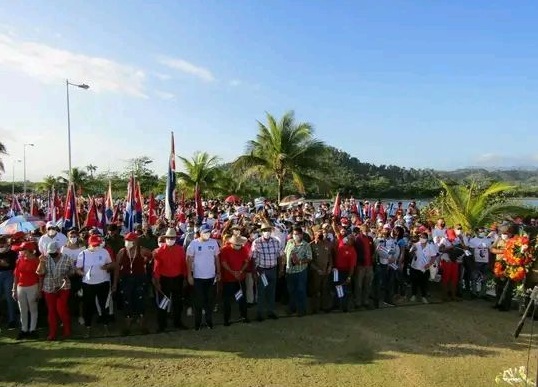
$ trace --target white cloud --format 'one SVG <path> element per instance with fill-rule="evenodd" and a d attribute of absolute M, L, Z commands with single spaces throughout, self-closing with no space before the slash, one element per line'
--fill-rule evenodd
<path fill-rule="evenodd" d="M 156 90 L 155 93 L 155 95 L 159 98 L 163 100 L 173 100 L 176 98 L 175 94 L 168 92 Z"/>
<path fill-rule="evenodd" d="M 138 97 L 146 97 L 144 90 L 145 75 L 142 70 L 104 58 L 89 56 L 55 48 L 44 44 L 16 39 L 5 34 L 0 34 L 0 66 L 15 71 L 21 72 L 44 83 L 56 83 L 67 78 L 71 79 L 76 82 L 83 82 L 90 85 L 93 92 L 113 92 Z"/>
<path fill-rule="evenodd" d="M 159 63 L 168 67 L 190 75 L 192 75 L 206 82 L 211 82 L 215 81 L 215 78 L 211 71 L 205 68 L 198 66 L 179 58 L 168 58 L 164 57 L 159 59 Z"/>
<path fill-rule="evenodd" d="M 241 85 L 242 83 L 241 81 L 237 79 L 234 79 L 230 81 L 229 84 L 232 87 L 237 87 Z"/>
<path fill-rule="evenodd" d="M 172 77 L 170 75 L 162 73 L 156 72 L 152 74 L 160 80 L 166 81 L 164 80 L 170 80 Z"/>
<path fill-rule="evenodd" d="M 491 153 L 484 153 L 476 157 L 473 162 L 476 166 L 509 168 L 514 167 L 534 167 L 538 166 L 538 154 L 531 154 L 511 155 Z"/>

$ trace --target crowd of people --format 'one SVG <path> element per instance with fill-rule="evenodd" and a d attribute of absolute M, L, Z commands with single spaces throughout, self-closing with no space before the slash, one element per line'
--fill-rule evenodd
<path fill-rule="evenodd" d="M 57 340 L 60 325 L 62 339 L 72 335 L 72 319 L 85 326 L 87 338 L 91 336 L 94 323 L 102 324 L 106 333 L 112 320 L 120 323 L 122 334 L 129 334 L 134 328 L 146 334 L 150 329 L 149 319 L 154 319 L 158 332 L 166 331 L 170 321 L 175 329 L 188 329 L 185 318 L 194 316 L 194 330 L 214 327 L 214 311 L 222 310 L 224 327 L 238 321 L 245 323 L 279 318 L 277 301 L 286 305 L 286 314 L 300 317 L 313 313 L 390 307 L 405 302 L 430 303 L 430 281 L 440 280 L 442 301 L 455 301 L 486 296 L 486 285 L 492 277 L 492 267 L 496 255 L 502 254 L 505 243 L 517 230 L 514 224 L 495 224 L 475 230 L 463 230 L 459 224 L 449 225 L 440 217 L 435 225 L 420 221 L 420 211 L 415 202 L 388 207 L 380 203 L 358 202 L 351 198 L 334 207 L 328 203 L 315 204 L 301 201 L 289 206 L 280 207 L 267 201 L 254 203 L 228 203 L 212 200 L 203 203 L 203 214 L 189 204 L 179 210 L 173 221 L 167 221 L 160 215 L 153 226 L 144 222 L 129 231 L 121 221 L 107 225 L 104 229 L 77 227 L 64 230 L 51 220 L 38 231 L 0 236 L 0 289 L 6 301 L 4 310 L 0 310 L 10 328 L 19 328 L 18 339 L 37 338 L 40 299 L 45 300 L 49 340 Z M 503 283 L 497 281 L 495 308 L 501 311 L 510 310 L 511 297 L 500 298 Z M 232 307 L 238 305 L 239 319 L 232 317 Z"/>

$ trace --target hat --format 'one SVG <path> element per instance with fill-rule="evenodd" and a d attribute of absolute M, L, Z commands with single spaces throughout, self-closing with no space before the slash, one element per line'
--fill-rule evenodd
<path fill-rule="evenodd" d="M 168 228 L 164 236 L 166 238 L 176 238 L 177 236 L 177 234 L 174 228 Z"/>
<path fill-rule="evenodd" d="M 247 238 L 240 236 L 231 236 L 233 237 L 229 238 L 228 242 L 234 245 L 243 245 L 246 243 L 247 239 Z"/>
<path fill-rule="evenodd" d="M 46 228 L 47 230 L 51 228 L 56 228 L 56 224 L 55 226 L 54 222 L 50 221 L 49 220 L 46 224 Z"/>
<path fill-rule="evenodd" d="M 102 242 L 102 238 L 98 235 L 91 235 L 88 240 L 88 245 L 92 247 L 94 247 L 99 246 Z"/>
<path fill-rule="evenodd" d="M 127 241 L 134 241 L 138 239 L 138 234 L 134 232 L 129 232 L 129 233 L 125 235 L 124 240 Z"/>
<path fill-rule="evenodd" d="M 13 240 L 16 240 L 24 238 L 25 234 L 25 233 L 21 231 L 18 231 L 11 235 L 11 239 Z"/>
<path fill-rule="evenodd" d="M 342 219 L 341 217 L 341 222 L 342 226 L 346 226 L 349 225 L 349 219 L 347 217 L 343 217 Z"/>
<path fill-rule="evenodd" d="M 26 241 L 21 244 L 17 246 L 13 246 L 13 250 L 15 251 L 19 251 L 28 250 L 33 251 L 37 250 L 37 247 L 35 243 L 30 241 Z"/>
<path fill-rule="evenodd" d="M 46 250 L 48 254 L 55 253 L 59 250 L 59 248 L 58 244 L 54 241 L 47 245 L 47 250 Z"/>
<path fill-rule="evenodd" d="M 211 227 L 209 225 L 205 224 L 203 224 L 200 228 L 200 233 L 210 233 L 211 231 Z"/>
<path fill-rule="evenodd" d="M 240 226 L 237 224 L 236 224 L 232 226 L 231 229 L 232 230 L 241 230 L 241 226 Z"/>
<path fill-rule="evenodd" d="M 273 226 L 271 224 L 267 223 L 263 222 L 265 223 L 262 223 L 260 229 L 261 231 L 268 230 L 272 230 L 273 228 Z"/>

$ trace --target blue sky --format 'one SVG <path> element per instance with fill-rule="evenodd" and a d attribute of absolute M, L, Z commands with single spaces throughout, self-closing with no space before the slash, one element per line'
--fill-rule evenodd
<path fill-rule="evenodd" d="M 0 140 L 8 146 L 5 180 L 11 180 L 13 158 L 22 158 L 23 143 L 34 142 L 37 146 L 27 151 L 27 176 L 34 180 L 67 169 L 65 78 L 90 84 L 90 90 L 70 90 L 74 166 L 97 165 L 100 170 L 122 170 L 126 159 L 142 155 L 152 156 L 156 173 L 166 173 L 170 130 L 176 133 L 176 153 L 189 157 L 196 150 L 208 151 L 228 161 L 239 155 L 257 130 L 256 120 L 264 120 L 265 110 L 277 116 L 294 109 L 298 120 L 312 122 L 319 139 L 344 150 L 363 161 L 379 164 L 448 169 L 470 166 L 538 166 L 536 111 L 538 107 L 538 1 L 375 1 L 159 1 L 157 5 L 146 1 L 32 1 L 0 1 Z M 16 176 L 22 176 L 22 168 L 18 164 Z"/>

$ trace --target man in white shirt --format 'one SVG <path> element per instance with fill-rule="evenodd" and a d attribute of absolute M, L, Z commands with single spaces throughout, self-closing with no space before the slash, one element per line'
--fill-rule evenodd
<path fill-rule="evenodd" d="M 390 226 L 385 225 L 380 236 L 374 240 L 378 265 L 376 265 L 376 275 L 378 279 L 374 297 L 375 301 L 374 306 L 379 309 L 379 302 L 382 300 L 386 306 L 394 306 L 393 300 L 394 288 L 394 283 L 399 262 L 398 262 L 400 255 L 400 248 L 397 244 L 395 239 L 391 235 Z"/>
<path fill-rule="evenodd" d="M 109 271 L 115 267 L 107 250 L 101 246 L 103 242 L 102 238 L 98 235 L 92 235 L 88 240 L 89 247 L 81 252 L 78 257 L 76 264 L 77 271 L 82 277 L 84 323 L 87 329 L 87 337 L 91 336 L 91 327 L 92 319 L 95 307 L 95 302 L 96 296 L 101 312 L 100 321 L 104 324 L 106 332 L 108 330 L 109 316 L 105 311 L 110 294 L 111 289 L 110 282 L 110 275 Z M 113 293 L 116 290 L 112 289 Z"/>
<path fill-rule="evenodd" d="M 60 249 L 67 244 L 67 238 L 64 234 L 60 233 L 58 228 L 52 221 L 48 221 L 46 227 L 47 233 L 40 237 L 38 244 L 38 249 L 43 256 L 47 254 L 46 250 L 48 245 L 54 241 Z"/>
<path fill-rule="evenodd" d="M 412 288 L 412 295 L 411 300 L 412 302 L 416 301 L 416 298 L 419 288 L 422 296 L 422 302 L 426 304 L 428 303 L 427 296 L 427 287 L 429 276 L 429 268 L 434 264 L 437 254 L 437 249 L 432 243 L 428 243 L 428 235 L 425 233 L 420 233 L 419 242 L 414 244 L 409 251 L 413 256 L 411 264 L 410 273 Z"/>
<path fill-rule="evenodd" d="M 192 241 L 187 248 L 187 262 L 188 280 L 189 284 L 194 286 L 195 298 L 194 296 L 195 318 L 195 330 L 200 330 L 202 319 L 202 310 L 205 310 L 205 320 L 209 329 L 213 329 L 213 320 L 212 320 L 214 292 L 214 284 L 220 280 L 220 261 L 218 257 L 220 252 L 218 243 L 215 239 L 211 239 L 211 228 L 207 225 L 203 225 L 200 229 L 200 237 Z"/>
<path fill-rule="evenodd" d="M 474 268 L 472 272 L 472 294 L 477 297 L 478 293 L 478 286 L 480 283 L 480 297 L 485 297 L 486 291 L 486 285 L 487 281 L 490 276 L 489 259 L 490 248 L 493 243 L 491 239 L 487 237 L 486 230 L 480 227 L 477 231 L 476 236 L 469 241 L 469 247 L 471 247 L 473 251 L 474 261 Z"/>

